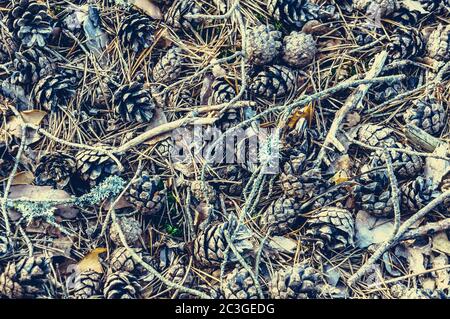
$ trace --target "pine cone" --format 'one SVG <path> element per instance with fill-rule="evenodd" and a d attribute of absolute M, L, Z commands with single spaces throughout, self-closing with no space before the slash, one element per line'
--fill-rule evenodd
<path fill-rule="evenodd" d="M 222 223 L 209 225 L 202 231 L 198 235 L 192 244 L 193 254 L 194 257 L 199 264 L 210 267 L 219 267 L 223 261 L 225 251 L 228 246 L 225 235 L 225 229 L 230 233 L 236 227 L 238 222 L 233 216 L 229 221 Z M 236 233 L 234 244 L 242 256 L 247 256 L 254 249 L 251 241 L 252 235 L 248 228 L 244 225 L 241 224 L 235 232 Z M 231 262 L 235 262 L 236 258 L 230 250 L 228 261 Z"/>
<path fill-rule="evenodd" d="M 90 270 L 79 273 L 76 279 L 74 288 L 73 295 L 76 299 L 88 299 L 96 295 L 100 294 L 101 290 L 100 291 L 101 285 L 101 279 L 102 275 L 100 273 Z"/>
<path fill-rule="evenodd" d="M 153 118 L 156 106 L 153 98 L 148 90 L 144 89 L 144 85 L 138 82 L 133 82 L 133 83 L 122 86 L 114 95 L 115 110 L 121 117 L 123 121 L 128 122 L 136 121 L 140 123 L 149 122 Z"/>
<path fill-rule="evenodd" d="M 344 249 L 348 246 L 353 246 L 354 244 L 353 237 L 354 239 L 355 230 L 353 217 L 349 211 L 345 209 L 334 207 L 326 207 L 321 209 L 318 213 L 316 213 L 307 220 L 307 228 L 306 235 L 318 239 L 323 242 L 323 246 L 325 249 L 336 250 Z"/>
<path fill-rule="evenodd" d="M 419 176 L 414 180 L 410 181 L 405 184 L 401 185 L 401 196 L 402 204 L 404 208 L 408 209 L 408 212 L 415 212 L 419 210 L 429 203 L 432 199 L 438 195 L 438 193 L 431 178 L 426 178 Z"/>
<path fill-rule="evenodd" d="M 260 72 L 254 77 L 250 86 L 250 90 L 256 95 L 264 97 L 268 99 L 279 99 L 285 97 L 294 89 L 296 82 L 296 77 L 293 71 L 288 68 L 284 66 L 278 65 L 272 65 L 274 66 L 269 66 L 264 70 Z"/>
<path fill-rule="evenodd" d="M 374 14 L 379 14 L 379 17 L 384 17 L 394 12 L 399 8 L 399 4 L 397 0 L 377 0 L 373 1 L 367 0 L 357 0 L 353 2 L 355 8 L 359 10 L 363 11 L 369 15 Z"/>
<path fill-rule="evenodd" d="M 283 235 L 291 231 L 296 229 L 299 225 L 299 219 L 300 203 L 294 198 L 283 196 L 271 203 L 267 210 L 262 216 L 260 222 L 264 229 L 271 228 L 271 234 L 276 235 Z"/>
<path fill-rule="evenodd" d="M 283 41 L 283 54 L 282 59 L 288 64 L 295 67 L 302 67 L 308 65 L 314 58 L 317 51 L 316 42 L 310 34 L 306 34 L 302 32 L 293 31 L 290 35 L 285 37 Z"/>
<path fill-rule="evenodd" d="M 323 8 L 307 0 L 269 0 L 267 3 L 268 13 L 275 19 L 285 25 L 290 27 L 294 27 L 301 28 L 308 21 L 312 20 L 316 20 L 330 15 L 329 9 L 333 6 L 324 6 Z"/>
<path fill-rule="evenodd" d="M 118 224 L 122 231 L 128 244 L 131 245 L 137 241 L 138 241 L 142 233 L 141 225 L 137 220 L 131 217 L 122 217 L 118 219 L 117 224 L 112 224 L 110 231 L 110 237 L 113 242 L 118 246 L 122 246 L 122 242 L 119 235 Z"/>
<path fill-rule="evenodd" d="M 72 177 L 76 171 L 76 162 L 75 158 L 69 155 L 60 152 L 56 152 L 45 155 L 41 158 L 37 167 L 35 171 L 35 183 L 40 186 L 44 185 L 48 185 L 54 188 L 59 189 L 64 189 L 69 183 Z"/>
<path fill-rule="evenodd" d="M 165 276 L 170 282 L 179 284 L 185 286 L 190 287 L 194 281 L 194 277 L 190 271 L 188 273 L 188 267 L 182 263 L 178 263 L 173 265 L 169 267 Z"/>
<path fill-rule="evenodd" d="M 105 286 L 103 292 L 106 299 L 140 299 L 141 286 L 135 276 L 125 271 L 117 271 L 117 272 L 109 274 L 106 279 Z"/>
<path fill-rule="evenodd" d="M 192 181 L 190 185 L 191 193 L 192 191 L 192 196 L 199 201 L 208 202 L 210 203 L 215 201 L 216 197 L 216 193 L 214 188 L 208 183 L 205 184 L 207 185 L 203 185 L 202 181 Z M 203 188 L 206 187 L 206 189 Z"/>
<path fill-rule="evenodd" d="M 414 10 L 412 11 L 402 6 L 397 10 L 388 16 L 389 19 L 400 23 L 403 25 L 408 26 L 415 26 L 423 15 L 419 12 Z"/>
<path fill-rule="evenodd" d="M 395 34 L 392 37 L 390 42 L 387 47 L 389 54 L 389 60 L 396 60 L 413 58 L 423 56 L 425 49 L 425 45 L 420 34 L 416 29 L 406 30 L 401 29 L 397 29 Z"/>
<path fill-rule="evenodd" d="M 226 165 L 226 166 L 219 168 L 215 171 L 219 179 L 224 180 L 217 182 L 210 182 L 211 186 L 223 192 L 228 195 L 233 196 L 239 196 L 242 194 L 243 190 L 251 175 L 249 171 L 242 167 L 238 165 Z M 214 175 L 212 179 L 217 179 Z"/>
<path fill-rule="evenodd" d="M 373 85 L 373 101 L 377 103 L 382 103 L 394 98 L 399 95 L 416 88 L 419 82 L 418 77 L 410 76 L 404 81 L 401 81 L 393 83 L 384 83 L 377 85 Z"/>
<path fill-rule="evenodd" d="M 6 256 L 10 253 L 12 249 L 11 242 L 8 237 L 5 236 L 0 234 L 0 259 L 4 258 Z"/>
<path fill-rule="evenodd" d="M 236 95 L 236 90 L 234 85 L 232 81 L 226 78 L 221 77 L 214 80 L 211 87 L 212 93 L 210 97 L 210 104 L 219 104 L 226 103 L 232 100 Z"/>
<path fill-rule="evenodd" d="M 243 268 L 237 267 L 233 271 L 226 275 L 224 281 L 223 292 L 225 299 L 257 299 L 259 298 L 255 284 L 248 271 Z"/>
<path fill-rule="evenodd" d="M 384 175 L 376 174 L 371 178 L 361 179 L 361 184 L 354 187 L 356 205 L 361 209 L 373 215 L 386 217 L 392 215 L 394 212 L 389 180 Z"/>
<path fill-rule="evenodd" d="M 49 260 L 41 256 L 37 257 L 33 256 L 34 257 L 26 257 L 15 263 L 8 263 L 0 277 L 0 295 L 11 299 L 36 297 L 38 295 L 43 292 L 43 285 L 50 271 Z"/>
<path fill-rule="evenodd" d="M 165 14 L 165 20 L 166 24 L 171 26 L 176 29 L 185 29 L 188 31 L 192 28 L 194 28 L 200 23 L 201 19 L 195 19 L 188 17 L 188 15 L 199 14 L 202 9 L 200 5 L 198 5 L 196 1 L 188 0 L 178 0 L 180 1 L 175 1 Z"/>
<path fill-rule="evenodd" d="M 178 79 L 182 71 L 183 66 L 185 63 L 185 59 L 182 54 L 183 54 L 181 48 L 175 47 L 169 49 L 165 55 L 157 62 L 153 69 L 153 80 L 158 83 L 167 84 Z"/>
<path fill-rule="evenodd" d="M 382 147 L 384 146 L 389 147 L 393 145 L 397 140 L 392 129 L 378 125 L 372 124 L 364 124 L 359 126 L 354 130 L 353 130 L 351 134 L 354 139 L 365 144 L 372 146 Z"/>
<path fill-rule="evenodd" d="M 90 186 L 93 187 L 101 183 L 104 179 L 108 177 L 119 173 L 119 169 L 117 165 L 108 155 L 98 152 L 94 150 L 80 150 L 76 155 L 77 166 L 77 170 L 82 180 L 89 183 Z"/>
<path fill-rule="evenodd" d="M 19 39 L 25 46 L 30 47 L 36 45 L 40 47 L 44 47 L 52 31 L 51 23 L 52 19 L 48 13 L 48 7 L 42 2 L 38 2 L 34 0 L 18 0 L 8 14 L 8 28 L 13 34 L 15 39 Z"/>
<path fill-rule="evenodd" d="M 316 298 L 318 290 L 317 287 L 320 276 L 320 272 L 304 263 L 292 267 L 292 265 L 285 269 L 281 269 L 275 272 L 269 285 L 270 296 L 274 299 L 303 299 Z"/>
<path fill-rule="evenodd" d="M 280 31 L 276 31 L 272 25 L 261 25 L 249 29 L 246 31 L 247 41 L 246 54 L 248 59 L 250 63 L 257 65 L 261 65 L 270 63 L 272 61 L 280 54 L 282 45 L 281 40 L 282 35 Z"/>
<path fill-rule="evenodd" d="M 419 99 L 413 101 L 413 106 L 409 108 L 404 114 L 404 118 L 406 123 L 412 124 L 422 129 L 431 135 L 438 136 L 446 124 L 447 111 L 442 102 L 440 102 L 432 98 L 427 98 L 425 99 Z"/>
<path fill-rule="evenodd" d="M 140 273 L 144 272 L 144 268 L 133 259 L 131 254 L 127 248 L 123 247 L 119 247 L 114 250 L 110 256 L 110 267 L 113 272 L 121 271 L 125 271 L 131 273 L 136 273 L 140 274 Z M 133 248 L 134 252 L 140 256 L 143 260 L 153 266 L 155 266 L 154 260 L 146 253 L 142 249 L 138 248 Z"/>
<path fill-rule="evenodd" d="M 33 89 L 34 100 L 37 106 L 41 107 L 49 111 L 56 111 L 60 108 L 65 108 L 69 102 L 71 97 L 76 94 L 77 82 L 76 78 L 71 76 L 66 72 L 60 72 L 48 75 L 40 80 Z"/>
<path fill-rule="evenodd" d="M 437 60 L 445 62 L 450 60 L 450 25 L 445 25 L 439 24 L 433 32 L 431 33 L 427 43 L 427 50 L 428 56 Z"/>
<path fill-rule="evenodd" d="M 13 40 L 8 36 L 2 34 L 1 36 L 0 34 L 0 63 L 3 64 L 13 60 L 14 53 L 16 52 L 17 48 L 17 46 Z"/>
<path fill-rule="evenodd" d="M 159 177 L 156 176 L 152 178 L 147 171 L 143 171 L 136 180 L 133 181 L 131 185 L 127 196 L 127 200 L 136 207 L 137 210 L 142 213 L 148 215 L 153 215 L 159 212 L 163 209 L 165 205 L 164 201 L 166 194 L 161 181 Z"/>
<path fill-rule="evenodd" d="M 144 15 L 138 12 L 135 12 L 124 19 L 121 24 L 119 30 L 118 34 L 119 38 L 124 46 L 130 48 L 135 52 L 139 52 L 149 47 L 154 39 L 153 34 L 155 28 L 150 18 L 146 15 Z"/>
<path fill-rule="evenodd" d="M 304 201 L 316 195 L 319 195 L 319 190 L 327 186 L 319 170 L 312 169 L 304 172 L 299 175 L 295 175 L 291 173 L 282 173 L 280 178 L 281 182 L 281 186 L 285 194 L 296 199 L 296 201 Z"/>

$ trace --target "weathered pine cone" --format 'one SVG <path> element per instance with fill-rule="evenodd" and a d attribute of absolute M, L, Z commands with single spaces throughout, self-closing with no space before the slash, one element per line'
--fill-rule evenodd
<path fill-rule="evenodd" d="M 133 83 L 122 86 L 114 95 L 115 110 L 121 117 L 123 121 L 128 122 L 136 121 L 140 123 L 149 122 L 153 118 L 156 106 L 153 98 L 150 93 L 150 91 L 144 88 L 143 84 L 134 81 Z"/>
<path fill-rule="evenodd" d="M 152 71 L 153 79 L 156 82 L 165 84 L 174 81 L 179 78 L 185 63 L 185 59 L 183 55 L 182 48 L 174 47 L 169 49 L 166 54 L 162 56 L 160 60 L 157 62 Z"/>
<path fill-rule="evenodd" d="M 117 247 L 112 253 L 109 258 L 109 263 L 110 267 L 113 272 L 121 271 L 125 271 L 133 274 L 138 273 L 138 274 L 144 271 L 143 267 L 133 259 L 131 254 L 129 250 L 125 247 Z M 155 264 L 153 259 L 145 252 L 139 248 L 131 248 L 138 256 L 151 265 Z"/>
<path fill-rule="evenodd" d="M 246 31 L 247 40 L 246 53 L 249 62 L 258 65 L 268 64 L 276 58 L 280 54 L 282 45 L 281 40 L 282 35 L 280 31 L 276 31 L 272 25 L 261 25 L 251 28 Z"/>
<path fill-rule="evenodd" d="M 366 12 L 368 14 L 372 14 L 379 13 L 380 17 L 384 17 L 393 13 L 399 8 L 399 4 L 397 0 L 377 0 L 373 1 L 365 0 L 357 0 L 352 3 L 356 9 Z"/>
<path fill-rule="evenodd" d="M 392 129 L 378 125 L 374 124 L 364 124 L 357 127 L 351 133 L 352 137 L 356 140 L 362 143 L 367 144 L 370 146 L 384 147 L 383 146 L 389 147 L 394 144 L 397 140 Z"/>
<path fill-rule="evenodd" d="M 401 196 L 402 206 L 410 212 L 415 212 L 419 210 L 429 203 L 432 199 L 438 195 L 438 193 L 431 178 L 426 178 L 419 176 L 414 180 L 410 181 L 402 185 L 400 189 L 401 191 Z"/>
<path fill-rule="evenodd" d="M 232 100 L 236 95 L 236 89 L 232 80 L 225 78 L 221 77 L 219 78 L 215 78 L 213 82 L 211 87 L 212 93 L 210 97 L 210 102 L 212 103 L 219 104 L 226 103 Z"/>
<path fill-rule="evenodd" d="M 142 288 L 135 276 L 125 271 L 118 271 L 108 275 L 104 287 L 103 294 L 106 299 L 139 299 Z"/>
<path fill-rule="evenodd" d="M 76 278 L 73 295 L 75 299 L 88 299 L 93 297 L 93 296 L 101 294 L 101 281 L 102 275 L 99 273 L 92 270 L 88 270 L 80 273 Z"/>
<path fill-rule="evenodd" d="M 34 256 L 32 257 L 25 257 L 16 262 L 8 263 L 0 277 L 0 295 L 10 299 L 25 298 L 34 298 L 43 292 L 43 285 L 49 272 L 50 274 L 49 260 L 41 256 Z"/>
<path fill-rule="evenodd" d="M 268 0 L 267 5 L 268 13 L 275 19 L 280 22 L 284 25 L 291 27 L 295 27 L 300 28 L 307 22 L 311 20 L 317 20 L 325 16 L 329 16 L 329 10 L 330 6 L 326 6 L 322 8 L 308 0 Z"/>
<path fill-rule="evenodd" d="M 345 249 L 346 247 L 354 245 L 354 240 L 355 230 L 353 217 L 349 211 L 345 209 L 334 207 L 325 207 L 310 217 L 306 222 L 307 226 L 306 235 L 316 239 L 323 243 L 323 248 L 330 250 L 338 250 Z"/>
<path fill-rule="evenodd" d="M 285 269 L 281 269 L 275 272 L 275 273 L 271 279 L 269 286 L 270 297 L 274 299 L 303 299 L 316 298 L 318 291 L 318 282 L 320 278 L 320 273 L 314 268 L 309 266 L 305 263 L 303 263 L 292 267 L 292 265 Z"/>
<path fill-rule="evenodd" d="M 222 223 L 208 225 L 204 230 L 200 232 L 192 244 L 193 255 L 197 263 L 209 267 L 219 267 L 224 259 L 224 253 L 228 245 L 226 238 L 225 231 L 231 232 L 232 230 L 236 228 L 238 221 L 233 216 L 229 221 Z M 251 241 L 252 235 L 248 228 L 244 225 L 241 224 L 238 229 L 235 230 L 235 239 L 234 244 L 235 246 L 242 256 L 248 256 L 253 250 L 253 245 Z M 230 250 L 228 261 L 231 262 L 235 262 L 236 258 Z"/>
<path fill-rule="evenodd" d="M 355 199 L 357 207 L 373 215 L 385 217 L 394 214 L 393 205 L 389 182 L 385 175 L 380 175 L 378 174 L 373 176 L 373 178 L 361 179 L 361 183 L 355 186 L 354 189 Z"/>
<path fill-rule="evenodd" d="M 420 99 L 413 101 L 413 105 L 404 113 L 404 118 L 406 123 L 414 125 L 422 129 L 431 135 L 438 136 L 447 123 L 446 121 L 447 115 L 446 108 L 442 102 L 432 98 L 427 98 L 425 99 Z"/>
<path fill-rule="evenodd" d="M 11 252 L 12 248 L 11 242 L 8 237 L 1 234 L 0 235 L 0 259 L 6 256 Z"/>
<path fill-rule="evenodd" d="M 95 186 L 102 182 L 105 178 L 119 173 L 119 168 L 115 162 L 107 155 L 94 150 L 82 150 L 77 153 L 76 158 L 77 164 L 77 171 L 80 177 L 83 181 L 88 182 L 91 187 Z"/>
<path fill-rule="evenodd" d="M 224 181 L 210 182 L 213 187 L 223 192 L 228 195 L 233 196 L 237 196 L 241 195 L 244 188 L 250 177 L 251 173 L 244 168 L 238 165 L 226 165 L 215 170 L 216 174 Z M 212 178 L 214 179 L 214 175 Z"/>
<path fill-rule="evenodd" d="M 257 299 L 259 298 L 255 284 L 253 280 L 248 271 L 238 266 L 236 266 L 233 271 L 226 275 L 223 286 L 223 292 L 225 299 Z"/>
<path fill-rule="evenodd" d="M 278 99 L 286 97 L 294 88 L 296 84 L 296 76 L 294 72 L 290 69 L 284 66 L 278 65 L 272 65 L 274 66 L 269 66 L 264 70 L 256 74 L 252 81 L 250 85 L 250 89 L 255 95 L 267 98 L 268 99 Z"/>
<path fill-rule="evenodd" d="M 295 67 L 302 67 L 307 65 L 312 62 L 314 58 L 317 51 L 316 42 L 311 35 L 306 33 L 293 31 L 290 35 L 285 37 L 283 40 L 283 52 L 282 59 L 288 64 Z"/>
<path fill-rule="evenodd" d="M 122 242 L 120 238 L 118 227 L 119 226 L 123 233 L 125 237 L 127 244 L 131 245 L 136 242 L 141 237 L 142 231 L 140 223 L 135 219 L 131 217 L 122 217 L 117 220 L 117 224 L 112 224 L 110 231 L 110 237 L 113 242 L 118 246 L 122 246 Z"/>
<path fill-rule="evenodd" d="M 436 28 L 430 35 L 427 44 L 427 50 L 428 56 L 437 60 L 446 62 L 446 61 L 450 60 L 450 25 L 445 25 L 439 24 Z"/>
<path fill-rule="evenodd" d="M 124 19 L 121 24 L 119 30 L 118 34 L 119 38 L 124 46 L 130 48 L 135 52 L 139 52 L 149 47 L 153 40 L 154 25 L 150 18 L 146 15 L 142 14 L 138 12 L 135 12 Z"/>
<path fill-rule="evenodd" d="M 60 152 L 56 152 L 45 155 L 41 158 L 37 167 L 35 171 L 35 181 L 37 185 L 48 185 L 54 188 L 59 189 L 63 189 L 69 184 L 72 177 L 76 172 L 76 162 L 75 158 L 67 154 Z"/>
<path fill-rule="evenodd" d="M 136 180 L 132 181 L 127 196 L 126 196 L 128 201 L 135 206 L 137 210 L 142 213 L 148 215 L 153 215 L 159 212 L 163 209 L 165 204 L 164 200 L 166 196 L 164 188 L 163 183 L 158 176 L 152 177 L 147 171 L 143 171 Z"/>
<path fill-rule="evenodd" d="M 423 40 L 420 34 L 416 29 L 406 30 L 401 29 L 397 29 L 396 33 L 392 37 L 391 41 L 387 47 L 389 54 L 389 59 L 392 60 L 408 59 L 410 58 L 419 57 L 423 55 L 425 51 L 425 45 Z"/>
<path fill-rule="evenodd" d="M 30 47 L 36 45 L 40 47 L 44 47 L 52 31 L 51 23 L 52 19 L 48 12 L 48 8 L 45 3 L 32 0 L 18 0 L 9 12 L 7 21 L 9 30 L 13 33 L 15 39 L 20 40 L 23 45 Z"/>
<path fill-rule="evenodd" d="M 188 267 L 182 263 L 178 263 L 173 265 L 169 267 L 165 276 L 170 282 L 179 284 L 185 286 L 189 287 L 192 283 L 194 281 L 194 277 L 191 272 L 190 270 L 188 273 Z"/>
<path fill-rule="evenodd" d="M 261 222 L 260 222 L 264 229 L 271 229 L 271 234 L 276 235 L 282 235 L 294 230 L 299 226 L 299 222 L 300 204 L 295 198 L 283 196 L 271 203 L 267 210 L 261 217 Z"/>
<path fill-rule="evenodd" d="M 171 26 L 176 29 L 185 29 L 188 31 L 193 28 L 200 24 L 201 20 L 187 16 L 190 15 L 199 14 L 202 9 L 196 1 L 186 0 L 180 0 L 178 1 L 174 1 L 171 7 L 167 11 L 165 15 L 164 19 L 167 25 Z"/>
<path fill-rule="evenodd" d="M 34 100 L 37 106 L 49 111 L 56 111 L 60 108 L 65 108 L 70 101 L 71 97 L 75 95 L 77 86 L 77 79 L 66 72 L 59 72 L 57 73 L 48 75 L 41 79 L 35 86 L 33 90 Z"/>

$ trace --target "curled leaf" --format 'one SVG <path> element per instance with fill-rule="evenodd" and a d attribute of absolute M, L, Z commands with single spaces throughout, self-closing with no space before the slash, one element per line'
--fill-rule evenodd
<path fill-rule="evenodd" d="M 91 270 L 96 272 L 101 273 L 104 271 L 100 262 L 99 255 L 106 252 L 108 250 L 105 248 L 97 248 L 93 250 L 81 260 L 78 264 L 78 268 L 80 272 Z"/>

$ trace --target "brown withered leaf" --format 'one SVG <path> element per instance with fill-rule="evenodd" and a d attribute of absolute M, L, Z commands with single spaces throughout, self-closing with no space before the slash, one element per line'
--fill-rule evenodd
<path fill-rule="evenodd" d="M 148 0 L 133 0 L 131 1 L 130 1 L 133 5 L 140 9 L 148 15 L 154 19 L 161 20 L 163 17 L 162 13 L 158 6 L 153 3 L 152 1 Z"/>
<path fill-rule="evenodd" d="M 27 185 L 32 183 L 34 179 L 34 176 L 32 172 L 28 171 L 24 171 L 20 172 L 17 172 L 12 181 L 12 185 Z"/>

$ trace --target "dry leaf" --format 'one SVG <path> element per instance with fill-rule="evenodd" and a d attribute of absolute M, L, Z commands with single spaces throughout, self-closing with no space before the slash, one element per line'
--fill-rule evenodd
<path fill-rule="evenodd" d="M 403 0 L 403 5 L 410 11 L 417 11 L 423 14 L 428 14 L 429 12 L 423 8 L 422 4 L 418 1 L 412 0 Z"/>
<path fill-rule="evenodd" d="M 39 110 L 27 110 L 29 111 L 24 111 L 20 113 L 22 116 L 24 122 L 36 125 L 39 125 L 47 113 L 47 112 Z M 23 137 L 22 136 L 22 132 L 21 125 L 22 121 L 18 116 L 13 116 L 8 119 L 6 126 L 6 131 L 10 134 L 19 138 Z M 28 129 L 26 133 L 27 144 L 31 144 L 37 142 L 40 138 L 38 134 L 33 130 Z"/>
<path fill-rule="evenodd" d="M 382 218 L 377 218 L 373 216 L 364 211 L 359 211 L 356 216 L 355 222 L 356 236 L 356 243 L 359 248 L 364 248 L 374 244 L 382 243 L 389 239 L 392 235 L 394 228 L 393 222 L 388 219 Z"/>
<path fill-rule="evenodd" d="M 358 112 L 349 112 L 346 117 L 346 121 L 344 124 L 345 127 L 348 128 L 354 127 L 360 123 L 361 119 L 361 117 Z"/>
<path fill-rule="evenodd" d="M 424 172 L 426 177 L 431 178 L 436 186 L 440 184 L 443 178 L 446 174 L 450 172 L 450 161 L 446 161 L 446 160 L 429 157 L 427 157 L 425 164 Z M 441 156 L 446 156 L 449 148 L 449 144 L 441 144 L 435 149 L 434 154 Z"/>
<path fill-rule="evenodd" d="M 450 255 L 450 241 L 449 241 L 446 233 L 444 232 L 439 232 L 433 236 L 432 243 L 432 248 L 448 255 Z"/>
<path fill-rule="evenodd" d="M 163 17 L 161 11 L 158 6 L 153 3 L 152 1 L 146 0 L 132 0 L 131 3 L 135 6 L 143 11 L 147 14 L 154 19 L 161 20 Z"/>
<path fill-rule="evenodd" d="M 105 248 L 97 248 L 93 250 L 81 260 L 78 264 L 78 268 L 80 272 L 91 270 L 96 272 L 101 273 L 104 271 L 100 262 L 99 255 L 106 252 L 108 250 Z"/>
<path fill-rule="evenodd" d="M 422 249 L 421 248 L 413 247 L 407 247 L 407 257 L 410 273 L 418 274 L 419 273 L 425 272 L 426 270 L 424 263 L 424 254 Z"/>
<path fill-rule="evenodd" d="M 24 172 L 20 172 L 15 175 L 12 182 L 12 185 L 27 185 L 32 183 L 34 179 L 34 176 L 32 172 L 28 171 L 22 171 Z"/>
<path fill-rule="evenodd" d="M 306 107 L 299 109 L 296 110 L 293 114 L 289 120 L 287 125 L 291 128 L 294 128 L 299 120 L 303 118 L 307 119 L 310 126 L 314 115 L 314 107 L 312 103 L 311 103 L 306 106 Z"/>
<path fill-rule="evenodd" d="M 349 174 L 344 170 L 341 170 L 337 172 L 336 173 L 331 179 L 331 181 L 335 183 L 337 185 L 345 182 L 349 180 L 350 178 Z"/>
<path fill-rule="evenodd" d="M 295 254 L 295 253 L 297 249 L 297 241 L 293 240 L 293 239 L 281 236 L 275 236 L 270 240 L 269 244 L 272 248 L 276 250 L 284 253 Z"/>
<path fill-rule="evenodd" d="M 114 208 L 116 210 L 124 208 L 133 207 L 133 205 L 129 202 L 122 196 L 115 205 Z M 109 210 L 111 207 L 112 202 L 116 199 L 112 199 L 114 200 L 107 200 L 104 206 L 105 211 L 106 210 Z"/>
<path fill-rule="evenodd" d="M 436 278 L 435 280 L 436 288 L 442 290 L 447 289 L 449 288 L 450 280 L 450 275 L 448 270 L 447 268 L 445 269 L 435 271 Z M 433 268 L 440 268 L 444 267 L 448 265 L 447 260 L 447 256 L 443 255 L 444 254 L 440 254 L 436 257 L 433 257 L 432 262 Z"/>

